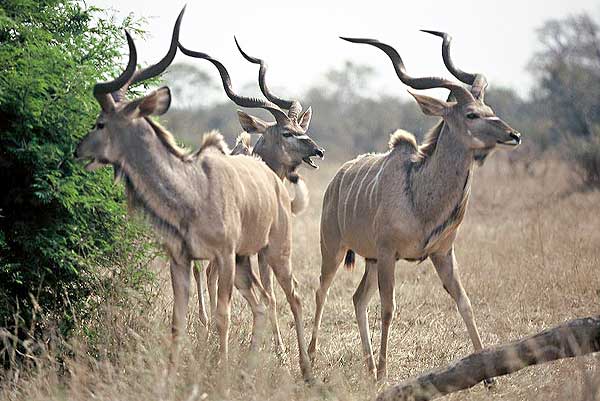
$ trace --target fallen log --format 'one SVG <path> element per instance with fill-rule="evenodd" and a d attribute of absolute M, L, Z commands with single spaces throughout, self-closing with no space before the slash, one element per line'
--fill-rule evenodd
<path fill-rule="evenodd" d="M 386 389 L 377 396 L 377 401 L 427 401 L 450 393 L 469 388 L 486 379 L 509 374 L 529 366 L 546 362 L 583 355 L 600 351 L 600 316 L 572 320 L 529 337 L 507 344 L 483 350 L 456 361 L 444 368 L 434 370 L 392 386 Z"/>

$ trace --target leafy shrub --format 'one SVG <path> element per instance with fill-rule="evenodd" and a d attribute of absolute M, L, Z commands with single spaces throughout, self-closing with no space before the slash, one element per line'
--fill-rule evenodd
<path fill-rule="evenodd" d="M 123 40 L 123 28 L 137 29 L 129 18 L 120 27 L 102 11 L 75 0 L 3 0 L 0 4 L 0 183 L 0 328 L 29 327 L 35 313 L 55 322 L 63 334 L 73 327 L 74 316 L 84 316 L 95 304 L 90 301 L 92 292 L 107 285 L 101 282 L 111 279 L 105 268 L 129 260 L 133 264 L 149 255 L 148 248 L 139 244 L 146 239 L 141 227 L 128 221 L 121 185 L 113 185 L 110 169 L 87 174 L 72 157 L 76 144 L 94 122 L 99 109 L 91 90 L 94 83 L 116 74 L 122 69 L 116 63 Z"/>

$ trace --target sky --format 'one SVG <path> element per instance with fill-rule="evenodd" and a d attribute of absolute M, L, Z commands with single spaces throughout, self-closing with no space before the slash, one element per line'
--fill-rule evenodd
<path fill-rule="evenodd" d="M 235 33 L 246 53 L 268 61 L 268 81 L 280 96 L 299 96 L 314 83 L 322 82 L 324 74 L 332 68 L 340 68 L 347 61 L 374 67 L 375 73 L 368 90 L 373 96 L 382 95 L 406 96 L 406 88 L 396 77 L 390 61 L 384 53 L 372 47 L 341 41 L 338 36 L 374 38 L 394 46 L 403 58 L 409 73 L 415 76 L 431 75 L 448 76 L 441 58 L 441 39 L 419 32 L 419 28 L 446 31 L 454 38 L 452 49 L 454 62 L 465 71 L 485 73 L 491 86 L 511 86 L 524 96 L 529 93 L 533 80 L 527 69 L 528 62 L 539 47 L 536 31 L 547 19 L 560 18 L 585 11 L 600 17 L 600 0 L 459 0 L 449 1 L 419 0 L 362 0 L 306 0 L 284 1 L 262 0 L 231 1 L 225 0 L 88 0 L 87 4 L 113 9 L 119 19 L 131 14 L 149 19 L 145 27 L 149 34 L 144 40 L 137 38 L 138 59 L 142 64 L 157 62 L 168 49 L 174 22 L 181 8 L 187 3 L 187 9 L 181 26 L 180 40 L 186 47 L 207 53 L 223 62 L 231 74 L 234 87 L 239 93 L 250 80 L 256 82 L 258 67 L 245 61 L 237 51 L 233 39 Z M 178 52 L 175 62 L 191 62 L 218 80 L 218 72 L 207 61 L 191 59 Z"/>

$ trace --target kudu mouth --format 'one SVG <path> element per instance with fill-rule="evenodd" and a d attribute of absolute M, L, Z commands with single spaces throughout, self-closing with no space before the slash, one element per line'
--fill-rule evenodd
<path fill-rule="evenodd" d="M 518 146 L 521 142 L 521 134 L 518 132 L 512 132 L 508 135 L 512 138 L 506 141 L 497 141 L 498 144 L 510 147 L 514 147 Z"/>
<path fill-rule="evenodd" d="M 302 158 L 303 162 L 315 169 L 318 169 L 318 167 L 314 162 L 311 157 L 319 157 L 322 161 L 324 158 L 324 150 L 322 149 L 316 149 L 313 155 Z"/>
<path fill-rule="evenodd" d="M 90 172 L 102 167 L 110 164 L 111 163 L 107 160 L 89 155 L 82 155 L 80 151 L 76 150 L 73 156 L 75 161 L 79 163 L 85 163 L 84 168 L 86 171 Z"/>
<path fill-rule="evenodd" d="M 94 157 L 90 156 L 76 156 L 75 159 L 78 162 L 88 162 L 84 164 L 84 169 L 89 172 L 93 171 L 99 168 L 109 165 L 111 163 L 107 160 L 103 159 L 98 159 Z"/>

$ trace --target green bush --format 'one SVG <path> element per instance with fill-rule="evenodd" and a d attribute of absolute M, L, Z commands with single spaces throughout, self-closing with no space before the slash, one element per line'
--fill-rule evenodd
<path fill-rule="evenodd" d="M 94 303 L 90 301 L 94 292 L 107 285 L 102 281 L 111 280 L 105 269 L 128 260 L 134 266 L 149 254 L 149 247 L 139 245 L 146 239 L 140 226 L 128 222 L 122 187 L 113 183 L 110 168 L 88 174 L 72 157 L 77 142 L 91 127 L 100 109 L 92 95 L 93 84 L 119 73 L 122 67 L 117 64 L 124 39 L 123 28 L 137 29 L 129 18 L 120 26 L 100 9 L 87 7 L 83 1 L 67 0 L 1 0 L 0 5 L 0 328 L 30 327 L 34 316 L 44 316 L 44 321 L 53 321 L 63 334 L 72 329 L 75 316 L 85 316 Z M 45 327 L 35 327 L 39 334 Z M 139 281 L 133 280 L 130 285 L 138 285 Z"/>

